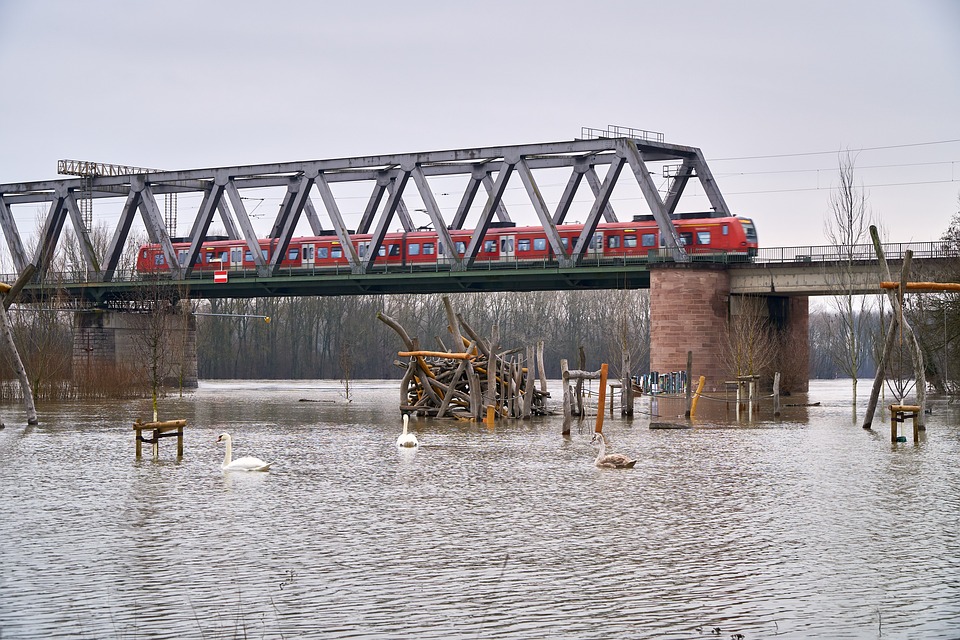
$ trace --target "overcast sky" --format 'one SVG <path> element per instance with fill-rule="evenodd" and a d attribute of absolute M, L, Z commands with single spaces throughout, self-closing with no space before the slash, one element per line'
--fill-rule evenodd
<path fill-rule="evenodd" d="M 937 240 L 957 210 L 960 191 L 960 2 L 955 0 L 754 2 L 568 1 L 255 2 L 247 1 L 0 0 L 0 183 L 54 178 L 59 158 L 178 169 L 571 140 L 586 126 L 602 128 L 612 124 L 663 132 L 667 141 L 701 148 L 732 211 L 755 219 L 763 246 L 821 245 L 840 150 L 854 152 L 858 178 L 891 241 Z M 613 202 L 620 217 L 647 210 L 639 200 Z M 17 210 L 18 224 L 29 230 L 36 213 Z M 520 187 L 510 197 L 526 200 Z"/>

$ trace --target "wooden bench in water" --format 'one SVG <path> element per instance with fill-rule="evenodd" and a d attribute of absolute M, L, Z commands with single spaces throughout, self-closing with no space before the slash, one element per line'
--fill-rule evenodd
<path fill-rule="evenodd" d="M 183 430 L 186 425 L 186 420 L 172 420 L 160 422 L 153 422 L 143 423 L 138 420 L 133 424 L 133 429 L 136 433 L 135 442 L 137 459 L 142 458 L 142 442 L 153 444 L 153 457 L 159 457 L 159 439 L 166 437 L 177 437 L 177 458 L 183 458 Z M 146 438 L 142 435 L 142 431 L 152 431 L 152 437 Z"/>
<path fill-rule="evenodd" d="M 919 442 L 919 432 L 921 428 L 918 423 L 921 407 L 916 405 L 903 405 L 891 404 L 889 407 L 891 414 L 891 442 L 898 442 L 898 423 L 902 423 L 908 418 L 912 418 L 913 426 L 913 440 L 915 443 Z"/>

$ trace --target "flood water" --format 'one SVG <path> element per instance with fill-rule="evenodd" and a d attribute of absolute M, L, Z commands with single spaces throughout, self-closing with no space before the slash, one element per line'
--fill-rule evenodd
<path fill-rule="evenodd" d="M 888 415 L 879 415 L 872 433 L 850 423 L 849 381 L 812 382 L 809 397 L 795 395 L 784 402 L 821 405 L 787 407 L 776 421 L 767 411 L 748 420 L 703 419 L 690 429 L 651 429 L 649 425 L 676 415 L 650 417 L 649 399 L 640 400 L 633 420 L 607 415 L 603 428 L 612 449 L 640 458 L 634 470 L 597 470 L 590 441 L 594 417 L 563 438 L 561 416 L 486 425 L 421 419 L 411 423 L 422 445 L 417 451 L 399 451 L 398 382 L 363 382 L 352 385 L 349 405 L 338 382 L 204 382 L 192 396 L 163 399 L 160 418 L 187 418 L 184 458 L 176 460 L 176 438 L 161 440 L 158 460 L 144 444 L 144 459 L 135 461 L 132 422 L 149 417 L 149 401 L 40 406 L 41 425 L 27 428 L 20 407 L 0 407 L 5 426 L 0 435 L 0 638 L 679 638 L 899 638 L 960 638 L 960 407 L 935 400 L 921 443 L 890 444 Z M 276 462 L 269 473 L 223 473 L 221 431 L 233 435 L 234 456 L 253 455 Z M 552 383 L 554 409 L 559 409 L 559 383 Z M 702 403 L 706 416 L 723 412 Z"/>

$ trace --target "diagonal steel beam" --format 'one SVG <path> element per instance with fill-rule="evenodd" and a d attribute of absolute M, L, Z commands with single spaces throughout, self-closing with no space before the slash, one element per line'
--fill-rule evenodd
<path fill-rule="evenodd" d="M 9 207 L 0 193 L 0 227 L 3 231 L 5 239 L 16 269 L 19 274 L 26 268 L 27 260 L 15 220 Z"/>
<path fill-rule="evenodd" d="M 444 220 L 443 219 L 434 195 L 419 166 L 415 166 L 412 175 L 428 214 L 433 224 L 434 230 L 443 246 L 451 250 L 449 254 L 454 265 L 454 270 L 458 270 L 462 261 L 455 249 L 454 243 Z"/>
<path fill-rule="evenodd" d="M 359 273 L 362 268 L 360 259 L 350 237 L 350 231 L 346 226 L 332 191 L 322 172 L 316 177 L 315 184 L 330 218 L 335 232 L 340 242 L 352 273 Z"/>
<path fill-rule="evenodd" d="M 318 174 L 314 173 L 305 173 L 300 179 L 282 228 L 279 236 L 275 238 L 277 241 L 276 245 L 271 247 L 272 253 L 269 258 L 268 267 L 271 275 L 276 275 L 280 269 L 280 263 L 284 258 L 300 217 L 304 209 L 315 179 Z"/>
<path fill-rule="evenodd" d="M 500 222 L 512 222 L 512 221 L 506 208 L 502 201 L 502 194 L 497 200 L 496 214 Z M 489 172 L 486 172 L 483 178 L 483 184 L 489 196 L 494 192 L 494 182 Z"/>
<path fill-rule="evenodd" d="M 601 184 L 594 167 L 590 165 L 585 173 L 588 182 L 595 197 L 598 198 L 600 194 Z M 606 222 L 614 223 L 619 221 L 616 215 L 608 201 L 603 210 L 603 216 Z"/>
<path fill-rule="evenodd" d="M 572 251 L 572 262 L 574 266 L 585 254 L 590 241 L 597 228 L 602 212 L 606 209 L 610 196 L 625 163 L 625 158 L 620 157 L 611 163 L 603 182 L 598 189 L 598 193 Z"/>
<path fill-rule="evenodd" d="M 520 156 L 515 156 L 502 162 L 495 182 L 488 197 L 475 230 L 467 247 L 460 266 L 463 270 L 471 268 L 475 261 L 487 230 L 490 224 L 494 212 L 498 210 L 504 191 L 516 164 L 520 161 Z M 450 248 L 455 252 L 455 247 Z"/>
<path fill-rule="evenodd" d="M 142 218 L 152 242 L 160 244 L 166 258 L 170 272 L 179 280 L 183 275 L 183 265 L 180 265 L 178 257 L 164 223 L 163 216 L 149 184 L 145 182 L 142 176 L 138 176 L 141 189 L 140 210 Z"/>
<path fill-rule="evenodd" d="M 729 209 L 699 148 L 694 150 L 694 157 L 693 164 L 702 187 L 707 196 L 715 215 L 725 217 L 730 215 Z"/>
<path fill-rule="evenodd" d="M 575 196 L 577 190 L 588 167 L 584 164 L 574 166 L 563 193 L 559 201 L 552 220 L 556 224 L 562 224 L 564 221 Z"/>
<path fill-rule="evenodd" d="M 221 175 L 219 181 L 225 181 L 225 189 L 234 211 L 248 249 L 251 253 L 259 276 L 267 277 L 267 266 L 259 246 L 259 240 L 247 213 L 240 194 L 234 181 Z"/>
<path fill-rule="evenodd" d="M 392 181 L 393 186 L 387 188 L 390 192 L 384 211 L 372 235 L 367 254 L 362 258 L 361 271 L 365 274 L 374 263 L 393 217 L 402 201 L 402 195 L 414 165 L 412 164 L 401 168 L 397 175 L 396 179 Z"/>
<path fill-rule="evenodd" d="M 104 259 L 104 270 L 102 274 L 102 282 L 111 282 L 118 267 L 130 229 L 141 199 L 141 192 L 131 187 L 121 212 L 116 228 Z"/>
<path fill-rule="evenodd" d="M 465 223 L 467 216 L 482 182 L 484 176 L 487 175 L 485 170 L 475 169 L 470 178 L 465 188 L 463 196 L 452 221 L 450 225 L 450 229 L 462 229 Z"/>
<path fill-rule="evenodd" d="M 678 172 L 671 184 L 664 202 L 664 208 L 668 216 L 673 216 L 676 211 L 677 205 L 688 182 L 690 177 L 692 177 L 694 164 L 692 158 L 684 158 Z"/>
<path fill-rule="evenodd" d="M 224 190 L 224 185 L 215 183 L 210 190 L 206 191 L 196 216 L 189 236 L 191 244 L 184 262 L 184 277 L 190 277 L 196 264 L 197 257 L 200 253 L 202 246 L 215 213 L 219 211 Z"/>
<path fill-rule="evenodd" d="M 358 226 L 356 232 L 362 234 L 367 234 L 388 186 L 391 180 L 390 175 L 386 172 L 379 172 L 375 178 L 376 182 Z"/>
<path fill-rule="evenodd" d="M 67 192 L 65 188 L 57 193 L 57 197 L 52 201 L 50 209 L 40 234 L 32 263 L 35 267 L 40 280 L 44 278 L 52 260 L 62 229 L 67 213 L 65 203 Z"/>
<path fill-rule="evenodd" d="M 241 239 L 237 229 L 231 212 L 226 200 L 221 197 L 218 203 L 218 210 L 221 220 L 224 225 L 224 229 L 227 236 L 230 240 L 236 240 Z"/>
<path fill-rule="evenodd" d="M 89 232 L 86 227 L 79 210 L 74 192 L 68 191 L 65 202 L 83 259 L 87 274 L 89 275 L 99 273 L 100 269 L 95 250 L 91 241 Z"/>
<path fill-rule="evenodd" d="M 666 210 L 635 141 L 626 138 L 618 143 L 637 180 L 646 201 L 656 220 L 662 241 L 676 262 L 688 262 L 689 258 L 682 246 L 676 229 Z"/>
<path fill-rule="evenodd" d="M 304 213 L 307 218 L 314 235 L 319 236 L 323 233 L 323 228 L 316 209 L 310 197 L 308 196 L 305 202 Z"/>
<path fill-rule="evenodd" d="M 525 188 L 537 215 L 542 225 L 548 241 L 562 268 L 571 266 L 568 252 L 564 250 L 559 232 L 548 209 L 531 171 L 522 157 L 516 165 L 517 171 Z"/>

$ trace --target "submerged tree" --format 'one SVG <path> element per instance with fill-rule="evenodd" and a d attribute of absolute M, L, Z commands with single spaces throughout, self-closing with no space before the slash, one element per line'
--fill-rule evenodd
<path fill-rule="evenodd" d="M 867 197 L 862 187 L 856 181 L 854 157 L 847 153 L 839 158 L 838 185 L 830 199 L 831 215 L 825 222 L 825 235 L 830 244 L 835 248 L 837 259 L 828 272 L 834 294 L 830 300 L 837 313 L 831 316 L 828 328 L 837 347 L 831 353 L 838 368 L 843 375 L 850 377 L 852 386 L 852 420 L 856 422 L 857 383 L 865 357 L 868 337 L 867 328 L 863 321 L 872 309 L 872 299 L 855 293 L 855 262 L 871 258 L 873 253 L 869 246 L 869 231 L 872 215 L 867 205 Z"/>

